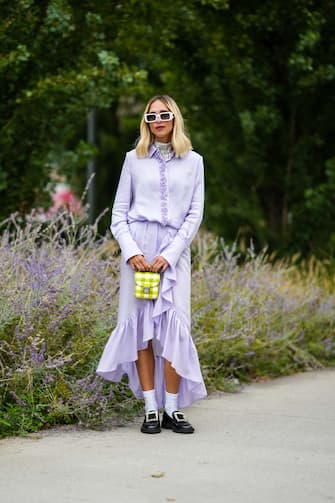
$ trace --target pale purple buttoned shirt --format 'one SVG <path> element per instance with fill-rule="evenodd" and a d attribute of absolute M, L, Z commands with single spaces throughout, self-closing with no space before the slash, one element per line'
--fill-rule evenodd
<path fill-rule="evenodd" d="M 203 160 L 201 156 L 192 150 L 183 157 L 173 156 L 169 161 L 163 161 L 156 146 L 152 145 L 149 150 L 148 156 L 144 158 L 138 158 L 134 149 L 126 154 L 112 211 L 111 232 L 119 243 L 125 261 L 137 254 L 143 254 L 131 235 L 129 224 L 136 221 L 147 222 L 155 222 L 167 227 L 172 227 L 178 231 L 173 239 L 161 253 L 171 266 L 175 266 L 184 249 L 189 246 L 198 230 L 203 216 L 204 196 L 204 175 Z"/>

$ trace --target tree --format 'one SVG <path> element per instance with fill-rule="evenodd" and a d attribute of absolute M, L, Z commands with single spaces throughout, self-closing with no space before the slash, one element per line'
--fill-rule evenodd
<path fill-rule="evenodd" d="M 168 91 L 181 103 L 194 145 L 205 156 L 207 188 L 206 225 L 228 239 L 238 238 L 243 245 L 251 238 L 260 246 L 268 244 L 275 249 L 309 252 L 329 248 L 333 217 L 333 189 L 331 172 L 334 158 L 334 146 L 331 140 L 334 127 L 333 110 L 328 104 L 334 93 L 335 60 L 334 17 L 331 1 L 293 0 L 288 10 L 286 2 L 276 0 L 245 2 L 187 0 L 166 5 L 159 2 L 133 2 L 124 18 L 127 31 L 120 28 L 113 47 L 121 59 L 146 70 L 152 93 Z M 124 137 L 124 116 L 120 116 L 120 135 Z"/>
<path fill-rule="evenodd" d="M 84 123 L 87 110 L 93 106 L 98 109 L 99 141 L 99 200 L 103 206 L 111 202 L 125 150 L 130 149 L 137 134 L 140 115 L 145 101 L 152 94 L 167 92 L 180 101 L 195 148 L 205 156 L 207 190 L 206 225 L 226 238 L 248 242 L 251 236 L 260 247 L 266 244 L 282 250 L 331 251 L 335 238 L 331 237 L 334 218 L 334 109 L 331 105 L 335 89 L 335 19 L 331 0 L 291 0 L 289 8 L 283 0 L 237 0 L 176 0 L 172 2 L 129 0 L 106 2 L 68 0 L 18 1 L 1 4 L 0 59 L 1 92 L 5 99 L 0 103 L 0 192 L 0 213 L 4 216 L 17 207 L 27 208 L 41 196 L 50 165 L 56 160 L 69 175 L 84 180 L 83 163 L 92 151 L 82 139 L 85 135 Z"/>
<path fill-rule="evenodd" d="M 195 138 L 207 158 L 208 173 L 207 180 L 209 205 L 207 211 L 208 226 L 232 239 L 238 234 L 246 240 L 252 237 L 261 245 L 268 243 L 274 247 L 309 250 L 319 248 L 326 248 L 325 235 L 330 234 L 334 215 L 333 186 L 334 144 L 331 139 L 334 132 L 333 108 L 329 107 L 335 90 L 335 56 L 333 3 L 329 1 L 293 0 L 290 5 L 280 0 L 236 2 L 211 2 L 211 7 L 200 2 L 193 2 L 195 23 L 181 23 L 174 44 L 177 71 L 165 74 L 166 82 L 173 88 L 191 91 L 184 93 L 190 113 L 190 127 L 197 132 Z M 322 220 L 325 208 L 328 208 L 326 221 Z"/>
<path fill-rule="evenodd" d="M 41 1 L 25 0 L 1 3 L 0 55 L 0 82 L 2 99 L 0 105 L 0 214 L 2 218 L 14 210 L 27 211 L 32 205 L 43 200 L 43 189 L 49 176 L 48 154 L 56 143 L 64 144 L 64 139 L 73 137 L 73 133 L 80 128 L 88 110 L 94 107 L 104 108 L 111 105 L 123 88 L 135 86 L 144 79 L 144 73 L 130 68 L 111 50 L 107 50 L 102 18 L 105 10 L 95 8 L 95 2 L 87 1 L 48 0 Z M 91 155 L 91 151 L 79 144 L 79 154 Z M 116 11 L 119 5 L 111 1 L 108 6 L 108 12 Z M 76 151 L 77 145 L 72 145 L 72 150 Z"/>

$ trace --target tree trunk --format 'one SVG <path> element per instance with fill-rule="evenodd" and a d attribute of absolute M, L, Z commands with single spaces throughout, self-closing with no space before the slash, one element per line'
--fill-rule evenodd
<path fill-rule="evenodd" d="M 289 208 L 290 186 L 291 178 L 293 167 L 294 148 L 296 141 L 296 108 L 294 107 L 291 113 L 290 122 L 289 140 L 288 155 L 285 178 L 284 183 L 284 188 L 282 208 L 282 234 L 284 238 L 287 234 L 289 221 Z"/>

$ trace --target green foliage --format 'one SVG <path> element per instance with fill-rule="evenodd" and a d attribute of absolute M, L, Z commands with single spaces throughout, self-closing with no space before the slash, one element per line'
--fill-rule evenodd
<path fill-rule="evenodd" d="M 130 392 L 124 383 L 112 386 L 95 375 L 95 370 L 99 356 L 115 321 L 118 284 L 116 278 L 115 246 L 106 239 L 98 241 L 95 227 L 81 226 L 66 215 L 58 215 L 53 222 L 41 223 L 33 220 L 25 224 L 16 219 L 11 219 L 1 237 L 0 340 L 0 435 L 21 434 L 57 424 L 78 422 L 83 425 L 98 426 L 122 422 L 136 413 L 139 406 L 131 397 Z"/>
<path fill-rule="evenodd" d="M 332 1 L 293 0 L 289 7 L 281 0 L 254 2 L 218 0 L 177 0 L 170 2 L 127 0 L 116 2 L 65 0 L 23 1 L 1 2 L 0 31 L 0 82 L 2 99 L 0 105 L 0 213 L 4 218 L 13 210 L 27 211 L 33 205 L 47 204 L 44 189 L 52 166 L 66 170 L 79 193 L 84 185 L 86 157 L 73 158 L 65 152 L 77 152 L 79 142 L 85 141 L 86 112 L 93 107 L 98 109 L 97 170 L 98 211 L 111 204 L 125 151 L 131 148 L 138 133 L 139 118 L 146 98 L 158 92 L 168 92 L 180 103 L 196 149 L 205 156 L 207 189 L 206 226 L 231 241 L 237 239 L 244 248 L 251 236 L 259 249 L 266 245 L 284 252 L 301 251 L 305 254 L 331 255 L 334 249 L 333 220 L 333 183 L 328 170 L 334 158 L 334 109 L 331 105 L 335 89 L 335 18 Z"/>
<path fill-rule="evenodd" d="M 317 262 L 311 262 L 299 268 L 291 263 L 278 261 L 273 265 L 266 254 L 255 255 L 254 250 L 250 249 L 240 266 L 241 257 L 236 250 L 206 236 L 198 239 L 195 254 L 197 269 L 194 274 L 193 289 L 193 330 L 207 384 L 211 390 L 220 389 L 229 391 L 252 379 L 275 377 L 309 369 L 316 369 L 335 364 L 335 343 L 334 290 L 333 275 L 330 276 L 328 268 Z"/>
<path fill-rule="evenodd" d="M 64 0 L 29 2 L 16 0 L 1 6 L 0 53 L 0 82 L 2 99 L 0 105 L 0 187 L 1 193 L 0 214 L 4 218 L 11 212 L 18 210 L 29 210 L 32 204 L 41 203 L 45 197 L 42 190 L 45 186 L 49 176 L 49 166 L 45 161 L 53 146 L 73 136 L 73 132 L 78 130 L 90 109 L 94 107 L 103 108 L 111 105 L 122 88 L 135 89 L 145 76 L 144 72 L 138 69 L 133 70 L 120 60 L 113 50 L 106 48 L 102 13 L 90 12 L 92 2 L 72 2 Z M 116 10 L 115 4 L 110 10 Z"/>
<path fill-rule="evenodd" d="M 94 374 L 104 346 L 117 320 L 118 265 L 116 243 L 109 239 L 97 239 L 96 227 L 81 226 L 64 215 L 51 222 L 39 223 L 33 220 L 24 225 L 16 219 L 10 220 L 0 242 L 0 436 L 23 434 L 56 425 L 76 423 L 87 427 L 102 428 L 129 420 L 141 411 L 142 403 L 135 400 L 124 381 L 118 384 L 106 382 Z M 192 301 L 192 332 L 196 342 L 206 383 L 210 390 L 236 391 L 242 383 L 259 378 L 266 378 L 335 364 L 335 340 L 334 277 L 324 265 L 316 261 L 305 263 L 298 268 L 292 261 L 273 264 L 265 254 L 256 255 L 252 247 L 243 259 L 236 251 L 208 234 L 198 238 L 193 247 L 194 267 Z"/>
<path fill-rule="evenodd" d="M 334 215 L 335 166 L 333 97 L 335 93 L 335 19 L 332 1 L 294 0 L 288 5 L 280 0 L 253 1 L 201 0 L 97 2 L 93 0 L 0 0 L 0 219 L 15 211 L 26 213 L 33 205 L 49 205 L 45 190 L 55 169 L 64 174 L 80 193 L 85 185 L 85 162 L 96 154 L 98 163 L 97 185 L 100 209 L 111 203 L 125 151 L 133 147 L 144 102 L 152 93 L 169 92 L 181 105 L 195 148 L 204 155 L 206 163 L 206 226 L 229 240 L 237 239 L 244 255 L 243 259 L 217 241 L 199 242 L 194 251 L 193 327 L 207 384 L 212 389 L 234 390 L 242 382 L 335 363 L 333 271 L 315 262 L 271 262 L 269 258 L 246 250 L 251 236 L 259 250 L 265 243 L 284 252 L 315 253 L 320 256 L 333 255 L 335 248 Z M 112 388 L 94 377 L 94 369 L 102 347 L 115 320 L 115 299 L 106 305 L 106 296 L 116 291 L 115 264 L 95 233 L 67 228 L 65 236 L 43 224 L 40 228 L 31 221 L 24 232 L 11 221 L 10 234 L 2 234 L 0 336 L 1 399 L 0 424 L 2 434 L 22 433 L 50 425 L 75 421 L 94 426 L 108 423 L 111 417 L 130 416 L 138 409 L 124 383 Z M 99 135 L 96 148 L 86 142 L 85 119 L 90 109 L 97 108 Z"/>
<path fill-rule="evenodd" d="M 315 3 L 308 0 L 291 2 L 290 8 L 280 0 L 253 3 L 188 0 L 184 2 L 177 1 L 172 4 L 153 2 L 135 2 L 136 13 L 125 3 L 120 21 L 119 35 L 112 46 L 121 59 L 148 71 L 148 94 L 168 91 L 180 102 L 196 149 L 204 155 L 206 163 L 207 200 L 205 217 L 207 227 L 229 240 L 237 239 L 244 248 L 251 236 L 259 249 L 266 245 L 284 252 L 333 254 L 332 216 L 322 219 L 323 208 L 331 208 L 333 189 L 327 174 L 328 165 L 334 157 L 333 134 L 333 111 L 329 105 L 335 90 L 335 71 L 334 16 L 331 2 Z M 109 121 L 110 142 L 120 143 L 111 156 L 118 166 L 122 163 L 124 144 L 129 147 L 136 135 L 139 114 L 136 102 L 126 108 L 120 102 L 121 121 L 113 132 Z M 110 177 L 110 185 L 115 187 L 119 172 L 119 168 Z M 138 120 L 127 128 L 124 117 Z M 311 191 L 319 200 L 311 203 Z M 109 193 L 105 200 L 106 205 L 112 198 Z M 124 22 L 127 26 L 127 32 L 122 28 Z M 100 167 L 106 164 L 102 157 Z"/>

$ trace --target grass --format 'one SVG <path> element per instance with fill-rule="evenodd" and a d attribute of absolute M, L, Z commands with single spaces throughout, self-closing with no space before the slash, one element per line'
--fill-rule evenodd
<path fill-rule="evenodd" d="M 118 294 L 118 259 L 116 243 L 108 237 L 98 238 L 95 226 L 80 225 L 67 215 L 60 215 L 51 222 L 36 222 L 33 218 L 22 224 L 15 216 L 8 220 L 0 237 L 0 436 L 23 434 L 59 424 L 76 423 L 88 427 L 103 428 L 129 420 L 140 411 L 141 404 L 132 397 L 125 381 L 119 384 L 109 384 L 94 374 L 103 348 L 116 322 Z M 241 383 L 256 379 L 272 377 L 335 364 L 334 324 L 335 320 L 333 276 L 327 267 L 313 259 L 299 265 L 294 261 L 274 261 L 264 253 L 255 254 L 251 247 L 242 259 L 235 247 L 228 247 L 221 240 L 210 235 L 200 234 L 193 245 L 192 333 L 197 346 L 206 383 L 210 391 L 216 390 L 235 391 Z"/>

